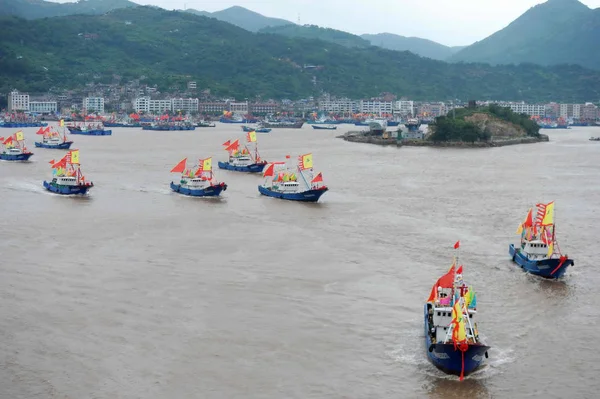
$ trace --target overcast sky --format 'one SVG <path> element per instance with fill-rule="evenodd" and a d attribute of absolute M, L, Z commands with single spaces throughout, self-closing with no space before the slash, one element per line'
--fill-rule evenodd
<path fill-rule="evenodd" d="M 467 45 L 482 39 L 503 28 L 534 5 L 544 3 L 546 0 L 234 0 L 131 0 L 137 3 L 147 5 L 151 4 L 167 9 L 183 9 L 184 7 L 213 12 L 235 5 L 241 6 L 270 17 L 282 18 L 303 24 L 312 24 L 341 30 L 356 34 L 389 32 L 405 36 L 416 36 L 432 40 L 447 45 Z M 600 0 L 579 0 L 591 8 L 600 8 Z M 51 0 L 57 2 L 72 2 L 76 0 Z"/>

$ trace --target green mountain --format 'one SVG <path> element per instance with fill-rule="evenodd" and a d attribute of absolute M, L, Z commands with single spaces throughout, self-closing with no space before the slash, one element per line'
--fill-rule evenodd
<path fill-rule="evenodd" d="M 445 60 L 467 46 L 459 46 L 449 47 L 433 41 L 416 37 L 407 37 L 389 33 L 382 33 L 380 34 L 364 34 L 360 37 L 368 41 L 373 45 L 392 50 L 401 51 L 409 51 L 420 56 L 438 60 Z"/>
<path fill-rule="evenodd" d="M 462 50 L 450 57 L 449 61 L 484 62 L 492 64 L 517 64 L 525 62 L 530 62 L 546 65 L 554 65 L 564 63 L 577 64 L 589 68 L 600 69 L 600 54 L 597 50 L 600 46 L 600 9 L 592 10 L 576 0 L 548 0 L 547 2 L 533 7 L 505 28 L 488 37 Z"/>
<path fill-rule="evenodd" d="M 350 48 L 317 40 L 266 34 L 254 34 L 233 25 L 210 18 L 149 7 L 119 9 L 102 15 L 77 15 L 29 21 L 13 17 L 0 17 L 3 33 L 0 37 L 0 93 L 12 89 L 33 92 L 78 87 L 90 82 L 111 83 L 137 79 L 146 84 L 157 84 L 161 90 L 183 88 L 188 80 L 196 80 L 200 88 L 210 88 L 213 94 L 245 98 L 259 95 L 269 98 L 300 98 L 325 92 L 335 95 L 362 98 L 376 96 L 385 91 L 418 100 L 475 99 L 505 99 L 529 101 L 549 101 L 580 102 L 600 98 L 600 72 L 587 70 L 578 66 L 541 67 L 536 65 L 504 66 L 493 67 L 483 64 L 450 64 L 417 56 L 409 52 L 392 51 L 372 46 L 365 48 Z"/>
<path fill-rule="evenodd" d="M 13 15 L 28 19 L 36 19 L 49 17 L 62 16 L 77 14 L 102 14 L 115 9 L 131 7 L 137 7 L 137 4 L 127 0 L 80 0 L 74 3 L 57 3 L 40 0 L 0 0 L 0 15 Z"/>
<path fill-rule="evenodd" d="M 313 25 L 303 25 L 289 24 L 284 26 L 269 27 L 259 30 L 259 33 L 268 33 L 282 35 L 290 37 L 298 37 L 310 39 L 316 39 L 338 44 L 347 47 L 368 47 L 372 45 L 366 40 L 360 37 L 346 32 L 328 28 L 324 28 Z"/>
<path fill-rule="evenodd" d="M 221 21 L 227 22 L 252 32 L 256 32 L 264 28 L 287 25 L 295 25 L 291 22 L 283 19 L 267 17 L 260 14 L 239 6 L 234 6 L 229 8 L 219 11 L 213 13 L 191 9 L 185 10 L 196 15 L 211 17 Z"/>

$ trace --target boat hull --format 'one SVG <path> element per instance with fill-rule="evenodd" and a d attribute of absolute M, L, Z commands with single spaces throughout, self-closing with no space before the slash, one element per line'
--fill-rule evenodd
<path fill-rule="evenodd" d="M 267 196 L 286 200 L 306 202 L 317 202 L 324 193 L 328 191 L 328 188 L 325 187 L 321 189 L 314 189 L 299 193 L 284 193 L 272 190 L 270 188 L 259 185 L 258 188 L 260 194 Z"/>
<path fill-rule="evenodd" d="M 530 260 L 517 248 L 513 244 L 509 244 L 509 254 L 514 262 L 523 270 L 527 272 L 544 278 L 553 279 L 561 278 L 565 273 L 568 267 L 574 265 L 574 261 L 568 258 L 561 263 L 561 258 L 553 258 L 541 260 Z"/>
<path fill-rule="evenodd" d="M 62 143 L 56 144 L 51 144 L 40 142 L 35 142 L 35 146 L 38 148 L 55 149 L 69 149 L 70 147 L 73 143 L 72 141 L 67 141 Z"/>
<path fill-rule="evenodd" d="M 5 123 L 0 123 L 0 127 L 9 128 L 15 128 L 34 127 L 45 127 L 49 125 L 46 123 L 28 123 L 8 122 L 3 122 Z"/>
<path fill-rule="evenodd" d="M 224 192 L 227 188 L 227 185 L 223 183 L 205 188 L 206 189 L 190 189 L 183 187 L 179 184 L 172 183 L 171 181 L 170 185 L 171 189 L 175 192 L 184 195 L 196 197 L 215 197 L 220 195 L 223 190 Z"/>
<path fill-rule="evenodd" d="M 441 344 L 432 344 L 429 332 L 428 311 L 427 304 L 424 305 L 424 318 L 425 346 L 428 359 L 432 364 L 445 373 L 460 376 L 463 370 L 462 366 L 463 362 L 463 353 L 457 347 L 456 350 L 453 343 Z M 487 352 L 491 347 L 484 345 L 469 345 L 468 349 L 464 352 L 464 371 L 463 375 L 466 376 L 477 370 L 488 356 Z"/>
<path fill-rule="evenodd" d="M 11 161 L 28 161 L 31 156 L 35 154 L 32 153 L 26 153 L 22 154 L 0 154 L 0 160 Z"/>
<path fill-rule="evenodd" d="M 318 130 L 336 130 L 337 128 L 338 127 L 334 125 L 324 126 L 312 125 L 312 128 Z"/>
<path fill-rule="evenodd" d="M 51 184 L 44 180 L 43 185 L 45 189 L 51 192 L 62 195 L 85 195 L 93 186 L 93 184 L 87 185 L 68 186 Z"/>
<path fill-rule="evenodd" d="M 246 166 L 239 166 L 233 165 L 227 162 L 223 162 L 219 161 L 218 164 L 219 168 L 222 169 L 233 171 L 252 173 L 258 173 L 262 172 L 266 164 L 267 163 L 257 163 Z"/>
<path fill-rule="evenodd" d="M 83 131 L 75 129 L 71 130 L 72 129 L 69 129 L 71 134 L 78 135 L 99 136 L 108 136 L 112 135 L 112 130 L 91 130 Z"/>

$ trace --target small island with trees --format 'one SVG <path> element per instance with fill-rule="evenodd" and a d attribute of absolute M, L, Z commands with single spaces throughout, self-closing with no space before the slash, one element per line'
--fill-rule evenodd
<path fill-rule="evenodd" d="M 434 122 L 428 126 L 424 139 L 420 140 L 402 138 L 402 127 L 398 131 L 398 137 L 394 138 L 387 132 L 382 135 L 374 134 L 370 131 L 358 132 L 349 132 L 342 136 L 347 141 L 369 143 L 384 145 L 393 145 L 455 147 L 490 147 L 548 141 L 548 136 L 538 133 L 541 127 L 526 114 L 517 114 L 510 109 L 493 104 L 483 107 L 477 107 L 472 104 L 467 108 L 459 108 L 454 110 L 447 115 L 435 118 Z"/>

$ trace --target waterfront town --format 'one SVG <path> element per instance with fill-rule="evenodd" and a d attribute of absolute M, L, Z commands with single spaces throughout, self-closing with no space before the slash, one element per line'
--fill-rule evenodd
<path fill-rule="evenodd" d="M 387 93 L 382 93 L 377 98 L 360 99 L 337 98 L 328 94 L 298 100 L 220 98 L 211 95 L 210 90 L 198 90 L 196 82 L 187 82 L 186 89 L 174 91 L 170 93 L 162 93 L 155 87 L 141 85 L 137 80 L 123 86 L 103 84 L 90 84 L 80 90 L 69 90 L 59 93 L 33 94 L 21 92 L 16 89 L 9 93 L 0 93 L 2 111 L 5 120 L 18 113 L 23 113 L 49 120 L 61 117 L 67 119 L 73 115 L 111 115 L 135 113 L 141 115 L 162 115 L 166 113 L 198 116 L 207 120 L 225 113 L 243 115 L 263 116 L 280 114 L 293 116 L 312 117 L 316 114 L 352 118 L 358 116 L 385 116 L 397 119 L 418 118 L 425 122 L 449 113 L 453 109 L 467 106 L 467 102 L 456 99 L 443 101 L 419 102 Z M 499 101 L 477 101 L 477 105 L 486 105 L 492 103 L 511 108 L 514 112 L 528 114 L 534 119 L 551 121 L 562 120 L 571 123 L 594 123 L 600 120 L 600 108 L 592 102 L 580 103 L 564 103 L 530 104 L 522 102 Z"/>

